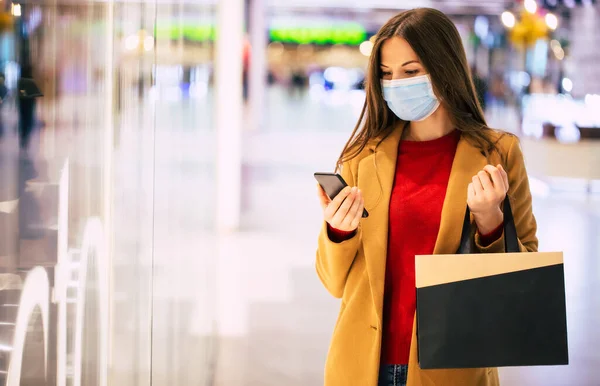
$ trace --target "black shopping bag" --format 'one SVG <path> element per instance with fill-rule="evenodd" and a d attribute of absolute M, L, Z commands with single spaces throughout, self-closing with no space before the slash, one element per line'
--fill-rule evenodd
<path fill-rule="evenodd" d="M 418 358 L 420 367 L 424 369 L 472 368 L 487 367 L 550 365 L 568 365 L 567 331 L 563 260 L 562 252 L 550 253 L 520 253 L 516 229 L 509 200 L 504 201 L 504 229 L 506 253 L 486 254 L 474 254 L 470 214 L 467 207 L 459 251 L 454 255 L 438 255 L 416 256 L 417 326 Z"/>

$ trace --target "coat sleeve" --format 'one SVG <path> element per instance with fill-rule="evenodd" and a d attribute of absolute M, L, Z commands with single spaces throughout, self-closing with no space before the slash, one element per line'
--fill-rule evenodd
<path fill-rule="evenodd" d="M 328 233 L 327 223 L 324 220 L 320 232 L 318 239 L 318 246 L 316 254 L 316 270 L 319 277 L 324 286 L 335 298 L 342 298 L 347 277 L 353 262 L 358 252 L 361 242 L 362 233 L 360 225 L 353 237 L 338 243 L 331 240 Z M 345 163 L 342 168 L 341 175 L 349 186 L 355 186 L 356 182 L 352 172 L 350 163 Z"/>
<path fill-rule="evenodd" d="M 508 196 L 511 202 L 521 252 L 536 252 L 538 249 L 538 240 L 536 235 L 537 227 L 536 221 L 532 211 L 532 198 L 526 169 L 524 159 L 519 141 L 516 137 L 513 137 L 507 155 L 506 168 L 509 180 L 509 189 Z M 504 241 L 504 234 L 498 239 L 490 245 L 484 246 L 479 235 L 475 234 L 475 244 L 478 250 L 482 253 L 501 253 L 505 252 Z"/>

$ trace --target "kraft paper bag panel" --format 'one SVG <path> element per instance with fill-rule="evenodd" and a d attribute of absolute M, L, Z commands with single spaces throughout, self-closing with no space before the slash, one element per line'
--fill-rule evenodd
<path fill-rule="evenodd" d="M 550 365 L 568 365 L 568 358 L 563 256 L 562 252 L 546 253 L 466 254 L 416 256 L 417 320 L 418 351 L 420 367 L 426 369 Z"/>

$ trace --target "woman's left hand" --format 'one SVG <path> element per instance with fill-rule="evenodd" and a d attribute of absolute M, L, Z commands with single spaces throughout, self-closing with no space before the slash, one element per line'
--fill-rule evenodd
<path fill-rule="evenodd" d="M 467 203 L 475 220 L 478 230 L 480 234 L 488 234 L 492 232 L 502 224 L 504 219 L 503 213 L 501 209 L 501 205 L 506 197 L 509 187 L 508 177 L 506 172 L 501 165 L 496 166 L 488 165 L 473 177 L 471 182 L 468 187 Z"/>

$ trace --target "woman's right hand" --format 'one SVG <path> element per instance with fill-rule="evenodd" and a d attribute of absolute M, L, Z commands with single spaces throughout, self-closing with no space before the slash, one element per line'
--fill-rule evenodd
<path fill-rule="evenodd" d="M 319 198 L 323 211 L 325 220 L 332 228 L 343 231 L 351 232 L 357 229 L 361 219 L 364 207 L 364 199 L 360 190 L 356 187 L 345 187 L 332 201 L 327 195 L 321 186 L 318 185 Z"/>

